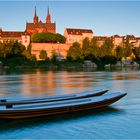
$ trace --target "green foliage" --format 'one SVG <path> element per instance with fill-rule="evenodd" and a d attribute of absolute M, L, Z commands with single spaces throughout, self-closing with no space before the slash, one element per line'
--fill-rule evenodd
<path fill-rule="evenodd" d="M 47 58 L 47 52 L 45 50 L 41 50 L 40 53 L 39 58 L 40 56 L 40 59 L 46 60 Z"/>
<path fill-rule="evenodd" d="M 134 59 L 135 62 L 140 65 L 140 58 L 138 57 Z"/>
<path fill-rule="evenodd" d="M 89 38 L 85 38 L 82 43 L 82 52 L 84 57 L 89 56 L 87 55 L 91 54 L 91 48 Z"/>
<path fill-rule="evenodd" d="M 109 38 L 107 38 L 102 46 L 101 45 L 100 52 L 100 57 L 104 57 L 104 56 L 108 55 L 112 56 L 113 55 L 112 51 L 114 47 L 113 42 L 113 40 Z"/>
<path fill-rule="evenodd" d="M 66 58 L 68 62 L 73 62 L 73 58 L 71 56 L 67 56 L 67 58 Z"/>
<path fill-rule="evenodd" d="M 104 43 L 100 48 L 98 45 L 96 39 L 93 38 L 91 41 L 87 38 L 86 37 L 83 41 L 82 45 L 82 49 L 80 48 L 80 44 L 76 43 L 73 44 L 70 48 L 67 55 L 67 59 L 69 62 L 76 61 L 78 58 L 80 61 L 80 58 L 82 63 L 84 57 L 84 60 L 90 60 L 96 64 L 100 67 L 104 67 L 107 64 L 116 64 L 117 62 L 117 57 L 114 56 L 113 51 L 114 47 L 113 42 L 113 40 L 109 38 L 106 39 Z"/>
<path fill-rule="evenodd" d="M 30 43 L 27 48 L 27 50 L 31 55 L 31 51 L 32 47 Z"/>
<path fill-rule="evenodd" d="M 129 57 L 132 53 L 132 47 L 130 42 L 129 44 L 129 39 L 127 37 L 126 40 L 124 43 L 124 57 Z"/>
<path fill-rule="evenodd" d="M 117 58 L 113 56 L 107 55 L 105 56 L 100 58 L 101 62 L 103 65 L 112 64 L 113 65 L 117 63 Z"/>
<path fill-rule="evenodd" d="M 12 50 L 13 42 L 9 42 L 7 43 L 0 43 L 0 57 L 5 58 L 8 56 L 12 55 L 13 54 Z"/>
<path fill-rule="evenodd" d="M 51 62 L 55 64 L 56 63 L 58 62 L 57 55 L 55 51 L 52 51 Z"/>
<path fill-rule="evenodd" d="M 35 55 L 31 55 L 31 59 L 29 60 L 33 61 L 37 61 L 37 60 Z"/>
<path fill-rule="evenodd" d="M 58 33 L 57 33 L 55 37 L 55 43 L 65 43 L 66 42 L 66 38 L 62 35 Z"/>
<path fill-rule="evenodd" d="M 25 47 L 16 41 L 17 42 L 13 43 L 12 49 L 13 53 L 13 55 L 20 55 L 25 49 Z"/>
<path fill-rule="evenodd" d="M 31 44 L 28 44 L 30 45 L 26 48 L 28 49 L 25 49 L 22 53 L 22 55 L 28 59 L 32 60 L 31 49 Z"/>
<path fill-rule="evenodd" d="M 125 49 L 121 46 L 117 46 L 115 51 L 115 55 L 118 60 L 121 60 L 122 57 L 124 57 L 124 53 Z"/>
<path fill-rule="evenodd" d="M 65 43 L 66 40 L 65 37 L 60 34 L 56 33 L 58 34 L 51 33 L 47 32 L 49 33 L 43 32 L 41 33 L 36 33 L 31 36 L 31 40 L 32 42 L 41 43 L 41 42 L 44 43 Z"/>
<path fill-rule="evenodd" d="M 134 54 L 136 58 L 140 58 L 140 46 L 138 47 L 133 49 L 133 54 Z"/>
<path fill-rule="evenodd" d="M 7 42 L 3 43 L 0 43 L 0 57 L 5 58 L 10 57 L 16 55 L 20 56 L 21 54 L 22 56 L 22 53 L 25 49 L 25 47 L 19 43 L 17 42 Z"/>
<path fill-rule="evenodd" d="M 3 59 L 5 58 L 1 59 L 4 65 L 4 66 L 8 66 L 12 67 L 19 66 L 26 65 L 26 64 L 28 61 L 25 57 L 21 56 L 13 56 L 9 58 L 7 58 Z"/>
<path fill-rule="evenodd" d="M 93 38 L 90 43 L 90 49 L 89 47 L 91 54 L 95 57 L 99 57 L 100 55 L 100 49 L 97 43 L 96 39 Z"/>
<path fill-rule="evenodd" d="M 22 55 L 28 59 L 31 59 L 31 54 L 28 50 L 24 50 L 22 53 Z"/>
<path fill-rule="evenodd" d="M 74 43 L 73 44 L 69 49 L 67 54 L 67 58 L 70 58 L 75 61 L 75 60 L 84 58 L 82 56 L 82 49 L 80 48 L 80 44 L 76 42 Z"/>

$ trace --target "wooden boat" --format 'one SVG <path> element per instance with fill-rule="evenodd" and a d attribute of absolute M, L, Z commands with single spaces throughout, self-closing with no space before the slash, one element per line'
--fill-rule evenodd
<path fill-rule="evenodd" d="M 26 118 L 37 117 L 42 116 L 59 114 L 64 113 L 68 113 L 83 110 L 85 110 L 99 108 L 107 106 L 117 101 L 126 95 L 126 93 L 121 93 L 117 92 L 117 93 L 106 94 L 101 96 L 91 97 L 79 99 L 70 100 L 66 100 L 54 102 L 48 102 L 32 104 L 28 104 L 16 105 L 11 108 L 7 108 L 4 106 L 0 106 L 0 118 L 8 118 L 17 119 Z"/>
<path fill-rule="evenodd" d="M 9 107 L 14 104 L 14 105 L 23 104 L 28 104 L 33 103 L 31 104 L 35 103 L 48 102 L 58 101 L 67 100 L 73 99 L 84 98 L 89 97 L 102 95 L 108 91 L 109 90 L 103 89 L 100 89 L 96 90 L 84 92 L 73 94 L 68 94 L 70 95 L 64 94 L 66 95 L 49 96 L 38 98 L 37 97 L 35 98 L 26 99 L 14 100 L 8 100 L 4 99 L 0 100 L 0 106 L 7 105 L 5 106 Z"/>

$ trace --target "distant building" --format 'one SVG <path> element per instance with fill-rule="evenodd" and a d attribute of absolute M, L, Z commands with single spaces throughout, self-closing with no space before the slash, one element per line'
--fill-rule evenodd
<path fill-rule="evenodd" d="M 56 23 L 52 23 L 51 20 L 51 16 L 49 11 L 49 7 L 47 13 L 46 22 L 44 23 L 40 20 L 39 22 L 39 19 L 37 15 L 36 8 L 35 6 L 35 11 L 33 21 L 33 23 L 28 23 L 27 21 L 26 26 L 26 28 L 27 34 L 28 32 L 31 36 L 33 33 L 42 32 L 47 32 L 56 33 Z"/>
<path fill-rule="evenodd" d="M 0 41 L 1 43 L 13 41 L 17 41 L 26 47 L 30 44 L 30 35 L 26 32 L 22 32 L 8 31 L 2 31 L 2 29 L 0 29 Z"/>
<path fill-rule="evenodd" d="M 124 35 L 124 40 L 125 42 L 127 38 L 129 40 L 129 44 L 130 42 L 133 48 L 138 47 L 140 46 L 140 38 L 138 37 L 133 36 L 135 35 L 126 35 L 125 37 Z"/>
<path fill-rule="evenodd" d="M 115 47 L 120 46 L 121 46 L 122 42 L 123 44 L 124 37 L 118 35 L 114 35 L 113 37 L 112 35 L 113 42 Z"/>
<path fill-rule="evenodd" d="M 94 38 L 96 39 L 97 43 L 99 46 L 100 48 L 102 46 L 107 38 L 111 38 L 110 37 L 104 36 L 95 36 Z"/>
<path fill-rule="evenodd" d="M 135 42 L 131 44 L 134 46 L 132 47 L 140 47 L 140 38 L 138 37 L 137 37 Z"/>
<path fill-rule="evenodd" d="M 77 42 L 81 44 L 84 38 L 85 39 L 87 37 L 90 39 L 94 38 L 93 37 L 93 31 L 89 29 L 78 29 L 66 28 L 64 32 L 64 35 L 66 39 L 66 43 L 73 44 L 71 43 Z"/>

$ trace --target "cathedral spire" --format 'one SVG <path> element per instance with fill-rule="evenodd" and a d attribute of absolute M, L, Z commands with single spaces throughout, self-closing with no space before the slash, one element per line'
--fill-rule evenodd
<path fill-rule="evenodd" d="M 38 22 L 38 18 L 36 10 L 36 6 L 35 7 L 34 19 L 34 24 L 37 24 Z"/>
<path fill-rule="evenodd" d="M 46 23 L 51 23 L 51 18 L 49 8 L 48 6 L 47 12 Z"/>

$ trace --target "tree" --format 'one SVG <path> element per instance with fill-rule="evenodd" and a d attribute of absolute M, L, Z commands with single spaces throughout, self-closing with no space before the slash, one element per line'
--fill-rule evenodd
<path fill-rule="evenodd" d="M 11 56 L 18 55 L 18 56 L 22 55 L 22 53 L 25 49 L 25 47 L 19 43 L 17 42 L 3 42 L 5 43 L 0 43 L 0 57 L 6 58 Z"/>
<path fill-rule="evenodd" d="M 47 58 L 47 52 L 45 50 L 41 50 L 40 53 L 39 58 L 43 60 L 46 60 Z"/>
<path fill-rule="evenodd" d="M 90 47 L 90 43 L 89 38 L 85 38 L 82 43 L 82 52 L 84 57 L 87 57 L 91 52 Z"/>
<path fill-rule="evenodd" d="M 57 33 L 55 37 L 57 37 L 55 39 L 56 43 L 65 43 L 66 42 L 66 38 L 62 35 L 58 33 Z"/>
<path fill-rule="evenodd" d="M 57 55 L 55 51 L 52 51 L 51 61 L 54 63 L 57 63 L 58 62 Z"/>
<path fill-rule="evenodd" d="M 126 41 L 124 41 L 124 57 L 129 57 L 132 53 L 132 47 L 130 41 L 129 43 L 129 39 L 130 38 L 126 37 Z"/>
<path fill-rule="evenodd" d="M 31 36 L 31 40 L 32 42 L 36 42 L 39 43 L 37 42 L 51 43 L 65 43 L 66 39 L 63 35 L 57 33 L 57 34 L 46 32 L 48 33 L 44 32 L 40 32 L 42 33 L 35 33 Z"/>
<path fill-rule="evenodd" d="M 18 43 L 18 41 L 17 41 L 13 43 L 12 50 L 13 55 L 21 55 L 24 50 L 25 50 L 25 46 L 21 45 L 23 44 Z"/>
<path fill-rule="evenodd" d="M 97 58 L 98 57 L 100 56 L 100 49 L 97 43 L 97 41 L 94 37 L 91 41 L 90 46 L 89 48 L 92 55 Z"/>
<path fill-rule="evenodd" d="M 69 49 L 67 55 L 67 57 L 71 57 L 73 60 L 82 59 L 83 58 L 82 55 L 82 50 L 79 43 L 76 42 L 74 43 L 73 44 Z"/>
<path fill-rule="evenodd" d="M 140 58 L 140 45 L 139 47 L 135 47 L 133 50 L 133 54 L 135 55 L 135 58 Z"/>
<path fill-rule="evenodd" d="M 4 58 L 8 57 L 9 56 L 13 55 L 12 48 L 13 50 L 13 42 L 3 42 L 5 43 L 0 43 L 0 56 Z"/>
<path fill-rule="evenodd" d="M 115 50 L 115 54 L 117 59 L 120 60 L 121 60 L 122 57 L 124 57 L 124 53 L 125 49 L 121 46 L 117 46 Z"/>
<path fill-rule="evenodd" d="M 113 53 L 114 43 L 113 45 L 113 40 L 111 38 L 107 38 L 104 43 L 101 47 L 100 50 L 100 56 L 101 54 L 100 58 L 101 57 L 108 55 L 112 56 L 113 55 L 112 51 Z"/>
<path fill-rule="evenodd" d="M 117 62 L 117 58 L 113 56 L 107 55 L 105 56 L 100 58 L 102 65 L 112 64 L 116 64 Z"/>

